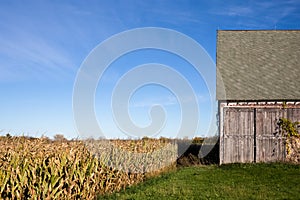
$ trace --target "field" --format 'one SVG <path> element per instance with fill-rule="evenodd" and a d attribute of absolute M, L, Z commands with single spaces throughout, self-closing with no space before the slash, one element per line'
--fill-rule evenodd
<path fill-rule="evenodd" d="M 218 165 L 198 165 L 202 163 L 210 164 L 216 162 L 218 148 L 214 148 L 210 155 L 205 159 L 197 160 L 197 153 L 202 140 L 194 140 L 193 143 L 181 157 L 176 160 L 178 153 L 187 148 L 191 141 L 186 140 L 154 139 L 144 138 L 140 140 L 66 140 L 62 137 L 51 141 L 47 138 L 37 138 L 2 136 L 0 140 L 0 199 L 93 199 L 98 198 L 103 199 L 297 199 L 300 193 L 300 165 L 274 163 L 270 164 L 239 164 L 216 166 Z M 195 164 L 199 166 L 189 166 Z"/>
<path fill-rule="evenodd" d="M 186 199 L 271 199 L 300 199 L 300 165 L 274 163 L 272 164 L 235 164 L 218 166 L 214 165 L 206 166 L 197 166 L 181 168 L 148 180 L 136 186 L 131 187 L 122 192 L 107 196 L 99 196 L 99 199 Z"/>
<path fill-rule="evenodd" d="M 177 148 L 171 141 L 163 139 L 157 140 L 153 139 L 133 140 L 94 140 L 78 141 L 80 140 L 68 141 L 63 139 L 54 141 L 44 138 L 8 137 L 0 137 L 0 199 L 93 199 L 100 194 L 106 194 L 121 190 L 128 186 L 144 181 L 146 177 L 152 176 L 175 165 L 177 153 Z"/>

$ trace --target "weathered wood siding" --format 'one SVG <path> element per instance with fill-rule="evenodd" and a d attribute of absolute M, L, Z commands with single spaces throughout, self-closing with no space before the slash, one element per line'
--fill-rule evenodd
<path fill-rule="evenodd" d="M 278 122 L 280 118 L 286 118 L 286 109 L 266 108 L 262 108 L 260 109 L 256 109 L 256 162 L 264 162 L 279 161 L 283 161 L 285 157 L 285 139 L 279 131 L 279 127 Z"/>
<path fill-rule="evenodd" d="M 254 118 L 252 110 L 247 108 L 224 108 L 224 124 L 227 124 L 224 126 L 223 149 L 224 154 L 223 158 L 225 163 L 229 161 L 232 162 L 252 162 L 254 157 L 254 151 L 253 153 L 254 145 L 253 133 L 254 131 L 253 126 L 253 122 Z M 229 149 L 230 153 L 227 153 Z"/>
<path fill-rule="evenodd" d="M 219 116 L 220 118 L 220 163 L 233 163 L 240 162 L 238 163 L 253 162 L 265 162 L 282 161 L 286 158 L 285 142 L 285 138 L 280 134 L 279 129 L 278 122 L 280 118 L 287 118 L 293 121 L 300 121 L 300 104 L 294 105 L 283 109 L 283 106 L 273 105 L 252 105 L 246 104 L 242 105 L 236 104 L 237 105 L 220 104 Z"/>

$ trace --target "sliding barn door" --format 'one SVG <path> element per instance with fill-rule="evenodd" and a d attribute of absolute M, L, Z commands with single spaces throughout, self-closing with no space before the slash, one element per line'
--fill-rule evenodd
<path fill-rule="evenodd" d="M 287 118 L 294 122 L 296 121 L 300 121 L 300 109 L 297 104 L 294 108 L 285 108 L 285 109 L 278 107 L 274 108 L 270 107 L 241 107 L 227 106 L 221 107 L 219 115 L 220 119 L 220 163 L 233 163 L 237 162 L 241 163 L 248 162 L 264 162 L 283 161 L 286 157 L 286 138 L 281 134 L 278 123 L 280 118 Z"/>
<path fill-rule="evenodd" d="M 254 162 L 254 116 L 253 109 L 245 108 L 233 108 L 223 108 L 223 115 L 222 119 L 223 123 L 223 133 L 220 138 L 220 162 L 223 163 L 248 162 Z"/>
<path fill-rule="evenodd" d="M 282 109 L 269 109 L 263 108 L 256 110 L 256 125 L 255 123 L 256 129 L 256 162 L 266 162 L 279 161 L 283 161 L 285 157 L 285 139 L 280 132 L 278 123 L 280 118 L 286 118 L 286 110 Z"/>

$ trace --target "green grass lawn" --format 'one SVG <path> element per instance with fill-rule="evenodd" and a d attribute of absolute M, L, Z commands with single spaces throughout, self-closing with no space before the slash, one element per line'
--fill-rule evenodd
<path fill-rule="evenodd" d="M 218 166 L 200 166 L 181 168 L 150 179 L 138 185 L 129 187 L 124 191 L 107 196 L 100 196 L 99 199 L 181 199 L 300 199 L 300 165 L 274 163 L 272 164 L 234 164 Z"/>

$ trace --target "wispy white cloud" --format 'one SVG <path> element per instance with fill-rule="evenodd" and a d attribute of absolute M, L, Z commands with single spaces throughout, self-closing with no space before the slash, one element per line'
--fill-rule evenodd
<path fill-rule="evenodd" d="M 24 76 L 48 76 L 46 75 L 54 76 L 58 76 L 62 74 L 67 73 L 74 72 L 75 65 L 71 58 L 62 46 L 57 46 L 51 42 L 37 36 L 30 34 L 23 33 L 22 38 L 18 37 L 2 38 L 0 40 L 1 45 L 0 49 L 0 53 L 5 60 L 2 60 L 1 66 L 1 70 L 5 71 L 9 74 L 11 71 L 16 76 L 15 72 L 22 74 Z"/>
<path fill-rule="evenodd" d="M 264 28 L 271 29 L 276 28 L 276 25 L 282 21 L 286 16 L 293 16 L 300 19 L 300 1 L 291 0 L 289 1 L 258 1 L 244 2 L 238 5 L 234 4 L 225 4 L 222 6 L 215 7 L 209 11 L 210 14 L 217 15 L 225 17 L 222 22 L 222 25 L 229 25 L 235 28 L 237 27 L 242 28 Z"/>
<path fill-rule="evenodd" d="M 252 7 L 246 6 L 240 6 L 232 5 L 234 6 L 229 6 L 224 8 L 220 8 L 220 7 L 216 10 L 211 11 L 211 13 L 217 15 L 234 16 L 248 16 L 254 13 L 254 11 Z"/>
<path fill-rule="evenodd" d="M 299 10 L 300 6 L 300 2 L 298 1 L 290 0 L 290 1 L 270 2 L 263 2 L 265 1 L 260 2 L 256 2 L 253 6 L 255 6 L 256 7 L 258 12 L 257 15 L 261 15 L 262 19 L 263 19 L 271 24 L 275 25 L 280 22 L 283 18 L 289 15 L 297 14 L 299 18 L 300 17 Z"/>
<path fill-rule="evenodd" d="M 130 107 L 135 108 L 139 108 L 143 107 L 146 108 L 150 107 L 154 105 L 169 106 L 176 106 L 180 104 L 180 103 L 186 104 L 184 103 L 189 103 L 195 100 L 193 96 L 188 96 L 181 97 L 181 102 L 174 96 L 172 95 L 166 95 L 164 96 L 155 96 L 153 97 L 140 100 L 133 100 L 131 104 L 130 103 Z M 203 95 L 197 94 L 196 97 L 198 104 L 205 103 L 206 103 L 209 101 L 209 97 L 205 95 Z"/>
<path fill-rule="evenodd" d="M 5 21 L 0 20 L 1 35 L 0 39 L 1 73 L 5 72 L 7 76 L 1 78 L 6 80 L 27 79 L 44 79 L 64 76 L 67 74 L 73 73 L 76 65 L 73 60 L 71 55 L 63 44 L 63 40 L 57 36 L 54 31 L 51 38 L 51 29 L 59 31 L 62 28 L 58 25 L 50 27 L 47 25 L 50 25 L 47 20 L 43 20 L 42 16 L 36 16 L 34 19 L 33 16 L 29 16 L 20 10 L 16 8 L 15 9 L 11 8 L 10 12 L 14 11 L 17 12 L 13 14 L 8 11 L 2 12 L 1 17 L 10 20 Z"/>
<path fill-rule="evenodd" d="M 0 44 L 0 56 L 1 60 L 0 67 L 1 73 L 0 80 L 37 79 L 45 79 L 49 78 L 62 79 L 69 78 L 73 79 L 73 77 L 83 60 L 87 55 L 97 44 L 110 35 L 110 27 L 103 23 L 113 24 L 114 18 L 109 16 L 105 11 L 98 12 L 92 7 L 88 7 L 78 4 L 66 4 L 68 3 L 57 4 L 50 2 L 31 4 L 21 6 L 15 2 L 11 4 L 2 5 L 0 9 L 0 27 L 1 31 Z M 100 27 L 106 27 L 105 29 Z"/>
<path fill-rule="evenodd" d="M 152 15 L 161 16 L 157 18 L 158 21 L 163 22 L 170 24 L 176 25 L 183 24 L 195 23 L 200 24 L 198 23 L 202 24 L 205 22 L 203 21 L 202 21 L 193 13 L 189 11 L 181 10 L 176 10 L 158 9 L 153 9 L 149 10 L 149 11 Z"/>
<path fill-rule="evenodd" d="M 145 108 L 150 107 L 154 105 L 169 106 L 177 105 L 177 101 L 175 97 L 171 96 L 160 97 L 156 96 L 156 97 L 149 98 L 141 100 L 136 101 L 134 100 L 131 101 L 130 107 L 136 108 L 147 107 Z"/>

